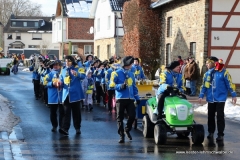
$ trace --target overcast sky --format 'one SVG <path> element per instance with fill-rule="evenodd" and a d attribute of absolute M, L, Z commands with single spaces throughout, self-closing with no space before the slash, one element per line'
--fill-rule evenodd
<path fill-rule="evenodd" d="M 35 3 L 41 4 L 42 5 L 42 9 L 43 15 L 48 16 L 53 16 L 51 15 L 56 13 L 57 0 L 29 0 Z"/>

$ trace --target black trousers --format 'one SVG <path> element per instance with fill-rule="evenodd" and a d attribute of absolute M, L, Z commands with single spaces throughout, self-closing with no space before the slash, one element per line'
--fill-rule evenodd
<path fill-rule="evenodd" d="M 33 79 L 34 91 L 35 97 L 39 97 L 40 95 L 40 80 L 37 80 Z"/>
<path fill-rule="evenodd" d="M 95 82 L 96 90 L 96 97 L 97 103 L 100 103 L 100 98 L 101 96 L 104 97 L 102 87 L 100 83 L 101 82 Z"/>
<path fill-rule="evenodd" d="M 46 105 L 48 102 L 48 88 L 44 86 L 44 90 L 43 94 L 44 102 Z"/>
<path fill-rule="evenodd" d="M 162 118 L 163 110 L 164 106 L 164 102 L 165 98 L 166 97 L 170 95 L 168 91 L 165 90 L 160 96 L 159 94 L 158 101 L 158 118 Z"/>
<path fill-rule="evenodd" d="M 112 106 L 112 100 L 115 95 L 115 90 L 108 90 L 108 110 L 111 111 L 113 110 L 111 109 L 115 106 Z"/>
<path fill-rule="evenodd" d="M 50 119 L 53 127 L 56 128 L 58 127 L 59 124 L 59 128 L 62 128 L 62 120 L 64 112 L 63 107 L 63 105 L 61 104 L 49 104 L 50 110 Z M 59 112 L 59 116 L 57 119 L 57 110 Z"/>
<path fill-rule="evenodd" d="M 216 112 L 217 114 L 217 122 L 218 136 L 224 136 L 225 123 L 224 112 L 225 102 L 216 102 L 212 103 L 208 103 L 208 132 L 210 133 L 214 133 L 216 128 L 215 118 L 216 116 Z"/>
<path fill-rule="evenodd" d="M 73 123 L 75 130 L 80 129 L 81 125 L 81 116 L 80 101 L 70 103 L 69 101 L 69 97 L 68 96 L 64 102 L 63 107 L 64 112 L 63 116 L 62 127 L 65 131 L 68 131 L 70 127 L 71 123 L 71 113 L 73 118 Z"/>
<path fill-rule="evenodd" d="M 125 129 L 125 131 L 129 132 L 132 128 L 132 125 L 135 119 L 136 114 L 135 109 L 134 100 L 128 99 L 120 99 L 116 101 L 117 115 L 118 129 L 118 133 L 120 136 L 124 136 L 124 130 L 123 126 L 124 112 L 126 109 L 128 117 L 127 123 Z"/>

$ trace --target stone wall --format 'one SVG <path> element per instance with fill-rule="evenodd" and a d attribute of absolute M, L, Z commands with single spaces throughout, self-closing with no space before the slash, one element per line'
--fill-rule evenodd
<path fill-rule="evenodd" d="M 122 37 L 119 37 L 117 41 L 117 39 L 115 38 L 111 38 L 105 39 L 95 40 L 94 45 L 94 55 L 98 57 L 99 59 L 103 61 L 103 60 L 108 59 L 112 56 L 116 56 L 115 55 L 123 57 L 122 39 Z M 110 45 L 111 50 L 110 54 L 108 54 L 108 45 Z M 120 48 L 119 49 L 119 53 L 115 53 L 118 51 L 116 51 L 116 47 Z M 99 48 L 99 55 L 98 52 L 98 46 Z M 116 42 L 118 41 L 118 43 Z M 116 45 L 118 44 L 118 46 Z"/>
<path fill-rule="evenodd" d="M 162 12 L 160 13 L 161 21 L 161 26 L 162 30 L 161 35 L 161 63 L 165 65 L 167 61 L 166 58 L 166 45 L 171 43 L 171 61 L 176 60 L 178 55 L 180 55 L 184 58 L 190 55 L 190 42 L 196 42 L 196 53 L 194 56 L 196 60 L 199 64 L 200 69 L 205 72 L 202 68 L 204 63 L 207 56 L 208 36 L 208 0 L 184 0 L 178 1 L 176 0 L 159 8 Z M 172 36 L 167 37 L 167 22 L 169 17 L 172 17 Z"/>
<path fill-rule="evenodd" d="M 0 46 L 3 50 L 4 49 L 4 45 L 3 44 L 4 40 L 4 36 L 3 29 L 4 27 L 1 23 L 0 21 Z"/>

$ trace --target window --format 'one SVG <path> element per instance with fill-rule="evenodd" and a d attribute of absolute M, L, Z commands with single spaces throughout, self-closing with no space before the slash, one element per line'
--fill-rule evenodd
<path fill-rule="evenodd" d="M 28 45 L 28 48 L 40 48 L 40 45 Z"/>
<path fill-rule="evenodd" d="M 23 26 L 26 27 L 27 27 L 27 22 L 23 22 Z"/>
<path fill-rule="evenodd" d="M 16 40 L 21 40 L 21 33 L 16 33 Z"/>
<path fill-rule="evenodd" d="M 92 50 L 92 45 L 84 45 L 84 54 L 91 54 Z"/>
<path fill-rule="evenodd" d="M 100 46 L 98 44 L 97 49 L 97 57 L 100 57 Z"/>
<path fill-rule="evenodd" d="M 110 30 L 111 28 L 111 16 L 108 16 L 108 24 L 107 29 Z"/>
<path fill-rule="evenodd" d="M 32 36 L 32 40 L 42 40 L 42 34 L 37 33 L 33 33 Z"/>
<path fill-rule="evenodd" d="M 98 18 L 97 21 L 97 31 L 100 31 L 100 18 Z"/>
<path fill-rule="evenodd" d="M 108 45 L 107 46 L 107 50 L 108 58 L 112 57 L 111 56 L 111 44 L 110 44 Z"/>
<path fill-rule="evenodd" d="M 9 32 L 7 40 L 8 39 L 12 39 L 12 34 L 10 33 Z"/>
<path fill-rule="evenodd" d="M 190 54 L 192 55 L 196 55 L 196 42 L 191 42 L 190 45 Z"/>
<path fill-rule="evenodd" d="M 166 64 L 167 66 L 170 62 L 171 64 L 171 44 L 167 44 L 166 47 Z"/>
<path fill-rule="evenodd" d="M 16 26 L 16 22 L 12 22 L 12 25 L 13 27 Z"/>
<path fill-rule="evenodd" d="M 72 54 L 78 54 L 78 46 L 76 45 L 72 45 Z"/>
<path fill-rule="evenodd" d="M 38 22 L 34 22 L 34 26 L 37 27 L 39 26 L 39 23 Z"/>
<path fill-rule="evenodd" d="M 167 20 L 167 37 L 171 37 L 172 35 L 172 17 L 169 17 Z"/>
<path fill-rule="evenodd" d="M 61 21 L 58 21 L 58 27 L 60 31 L 61 29 Z"/>

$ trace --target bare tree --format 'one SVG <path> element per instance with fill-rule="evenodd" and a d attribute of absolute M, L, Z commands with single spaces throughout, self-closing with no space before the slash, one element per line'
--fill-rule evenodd
<path fill-rule="evenodd" d="M 41 5 L 36 3 L 33 3 L 29 0 L 0 0 L 0 23 L 1 21 L 3 25 L 6 25 L 12 13 L 13 14 L 16 16 L 41 16 L 42 14 L 41 9 Z"/>
<path fill-rule="evenodd" d="M 39 49 L 38 47 L 40 54 L 41 54 L 45 56 L 46 55 L 50 52 L 50 49 L 48 49 L 52 46 L 50 44 L 52 43 L 46 40 L 42 40 L 39 45 Z"/>

